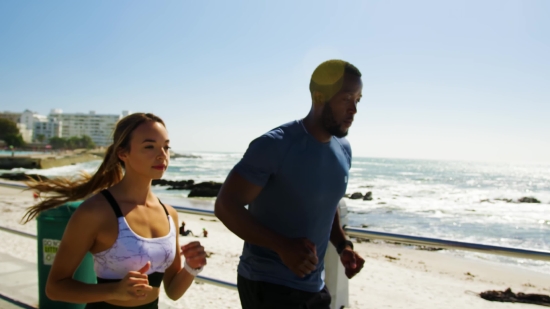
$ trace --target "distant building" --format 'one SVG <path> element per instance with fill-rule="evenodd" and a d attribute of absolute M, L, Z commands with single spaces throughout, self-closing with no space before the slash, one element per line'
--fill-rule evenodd
<path fill-rule="evenodd" d="M 28 129 L 24 123 L 16 123 L 17 127 L 18 128 L 24 142 L 27 143 L 32 143 L 33 139 L 33 132 L 32 128 L 30 129 Z"/>
<path fill-rule="evenodd" d="M 86 135 L 90 137 L 97 146 L 107 146 L 111 144 L 112 140 L 112 135 L 117 122 L 122 118 L 130 114 L 130 111 L 124 111 L 120 114 L 97 114 L 93 111 L 87 113 L 76 113 L 66 114 L 60 109 L 52 109 L 48 116 L 41 115 L 28 109 L 21 113 L 5 112 L 0 113 L 0 118 L 8 119 L 16 123 L 22 136 L 24 141 L 29 143 L 39 141 L 43 138 L 43 142 L 46 142 L 53 137 L 60 137 L 64 138 L 79 137 Z"/>
<path fill-rule="evenodd" d="M 62 127 L 62 123 L 55 118 L 49 118 L 44 121 L 35 121 L 33 129 L 33 140 L 39 141 L 43 138 L 42 142 L 46 142 L 53 137 L 63 137 Z"/>
<path fill-rule="evenodd" d="M 15 123 L 19 123 L 20 121 L 21 113 L 17 113 L 5 111 L 4 112 L 0 112 L 0 118 L 10 120 Z"/>
<path fill-rule="evenodd" d="M 31 137 L 32 141 L 37 141 L 40 134 L 44 134 L 44 129 L 40 129 L 37 134 L 36 127 L 42 128 L 42 123 L 48 123 L 48 117 L 26 109 L 21 115 L 20 119 L 20 123 L 24 124 L 28 129 L 32 130 Z M 62 135 L 54 135 L 48 134 L 48 137 L 43 140 L 47 142 L 49 138 L 54 137 L 59 137 Z"/>
<path fill-rule="evenodd" d="M 117 122 L 121 119 L 123 114 L 129 114 L 125 110 L 122 115 L 106 114 L 97 114 L 92 110 L 88 114 L 80 113 L 66 114 L 61 111 L 63 110 L 55 109 L 50 112 L 49 119 L 54 119 L 61 124 L 61 136 L 65 138 L 76 136 L 79 137 L 85 135 L 90 136 L 94 143 L 99 146 L 107 146 L 111 144 L 112 140 L 112 135 Z"/>
<path fill-rule="evenodd" d="M 48 116 L 41 115 L 36 112 L 31 111 L 27 109 L 22 113 L 21 114 L 20 121 L 18 122 L 25 124 L 27 128 L 33 128 L 35 122 L 43 122 L 48 120 Z"/>

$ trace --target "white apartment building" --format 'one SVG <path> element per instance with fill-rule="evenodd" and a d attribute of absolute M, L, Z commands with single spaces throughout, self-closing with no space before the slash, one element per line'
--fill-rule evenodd
<path fill-rule="evenodd" d="M 0 118 L 5 118 L 11 120 L 16 123 L 23 138 L 27 142 L 37 141 L 39 136 L 43 135 L 46 143 L 51 137 L 58 137 L 69 138 L 74 136 L 79 137 L 85 135 L 90 136 L 94 143 L 99 146 L 107 146 L 111 144 L 112 140 L 112 135 L 117 122 L 122 118 L 130 114 L 129 110 L 117 115 L 97 114 L 93 111 L 87 113 L 77 113 L 67 114 L 59 109 L 52 109 L 48 117 L 26 109 L 23 113 L 4 112 L 0 112 Z"/>
<path fill-rule="evenodd" d="M 34 128 L 34 123 L 37 122 L 46 122 L 48 121 L 48 117 L 43 115 L 41 115 L 36 112 L 31 111 L 27 109 L 22 113 L 19 122 L 23 123 L 27 126 L 26 127 L 31 129 Z"/>
<path fill-rule="evenodd" d="M 121 114 L 116 115 L 98 114 L 91 110 L 88 114 L 82 113 L 66 114 L 61 111 L 63 110 L 55 109 L 50 112 L 49 119 L 54 119 L 61 124 L 61 136 L 65 138 L 75 136 L 79 137 L 83 135 L 90 136 L 94 143 L 99 146 L 107 146 L 111 144 L 112 140 L 112 135 L 117 122 L 130 112 L 125 111 Z"/>
<path fill-rule="evenodd" d="M 44 121 L 35 121 L 33 128 L 33 140 L 39 141 L 41 135 L 44 138 L 42 142 L 46 142 L 53 137 L 63 137 L 62 127 L 62 123 L 54 118 L 48 118 Z"/>
<path fill-rule="evenodd" d="M 45 137 L 44 141 L 46 142 L 52 137 L 61 137 L 59 130 L 49 123 L 48 117 L 26 109 L 21 115 L 19 122 L 25 125 L 28 129 L 32 130 L 31 135 L 31 141 L 37 141 L 39 135 L 44 135 Z"/>
<path fill-rule="evenodd" d="M 27 143 L 31 143 L 33 140 L 33 132 L 32 128 L 27 128 L 26 124 L 22 123 L 16 123 L 17 128 L 18 128 L 24 142 Z"/>

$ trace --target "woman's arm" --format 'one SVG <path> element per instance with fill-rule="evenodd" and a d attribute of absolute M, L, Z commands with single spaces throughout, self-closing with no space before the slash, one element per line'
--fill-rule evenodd
<path fill-rule="evenodd" d="M 173 262 L 169 268 L 165 270 L 164 281 L 165 290 L 168 297 L 173 300 L 177 300 L 185 293 L 192 283 L 195 277 L 184 269 L 181 256 L 183 255 L 186 263 L 192 268 L 199 268 L 206 265 L 206 255 L 203 248 L 199 242 L 192 242 L 179 248 L 179 235 L 176 234 L 176 251 L 177 253 Z M 175 226 L 178 226 L 178 214 L 171 206 L 166 205 L 172 218 L 173 218 Z"/>

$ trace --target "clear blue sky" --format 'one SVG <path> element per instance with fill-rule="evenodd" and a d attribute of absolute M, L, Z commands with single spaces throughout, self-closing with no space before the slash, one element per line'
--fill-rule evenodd
<path fill-rule="evenodd" d="M 67 112 L 119 113 L 123 110 L 153 112 L 165 119 L 176 151 L 244 151 L 253 138 L 278 125 L 305 116 L 310 106 L 308 87 L 311 72 L 322 61 L 334 58 L 344 59 L 356 65 L 363 73 L 363 98 L 349 137 L 355 156 L 473 160 L 550 161 L 550 1 L 487 1 L 217 1 L 4 1 L 0 2 L 0 110 L 21 111 L 27 108 L 47 115 L 52 108 L 60 108 Z"/>

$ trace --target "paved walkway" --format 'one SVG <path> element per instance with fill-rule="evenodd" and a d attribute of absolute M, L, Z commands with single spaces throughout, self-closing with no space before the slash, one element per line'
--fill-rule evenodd
<path fill-rule="evenodd" d="M 0 308 L 4 309 L 27 308 L 38 308 L 38 272 L 36 264 L 20 260 L 9 255 L 0 253 Z M 13 304 L 10 300 L 14 301 L 20 305 Z"/>

